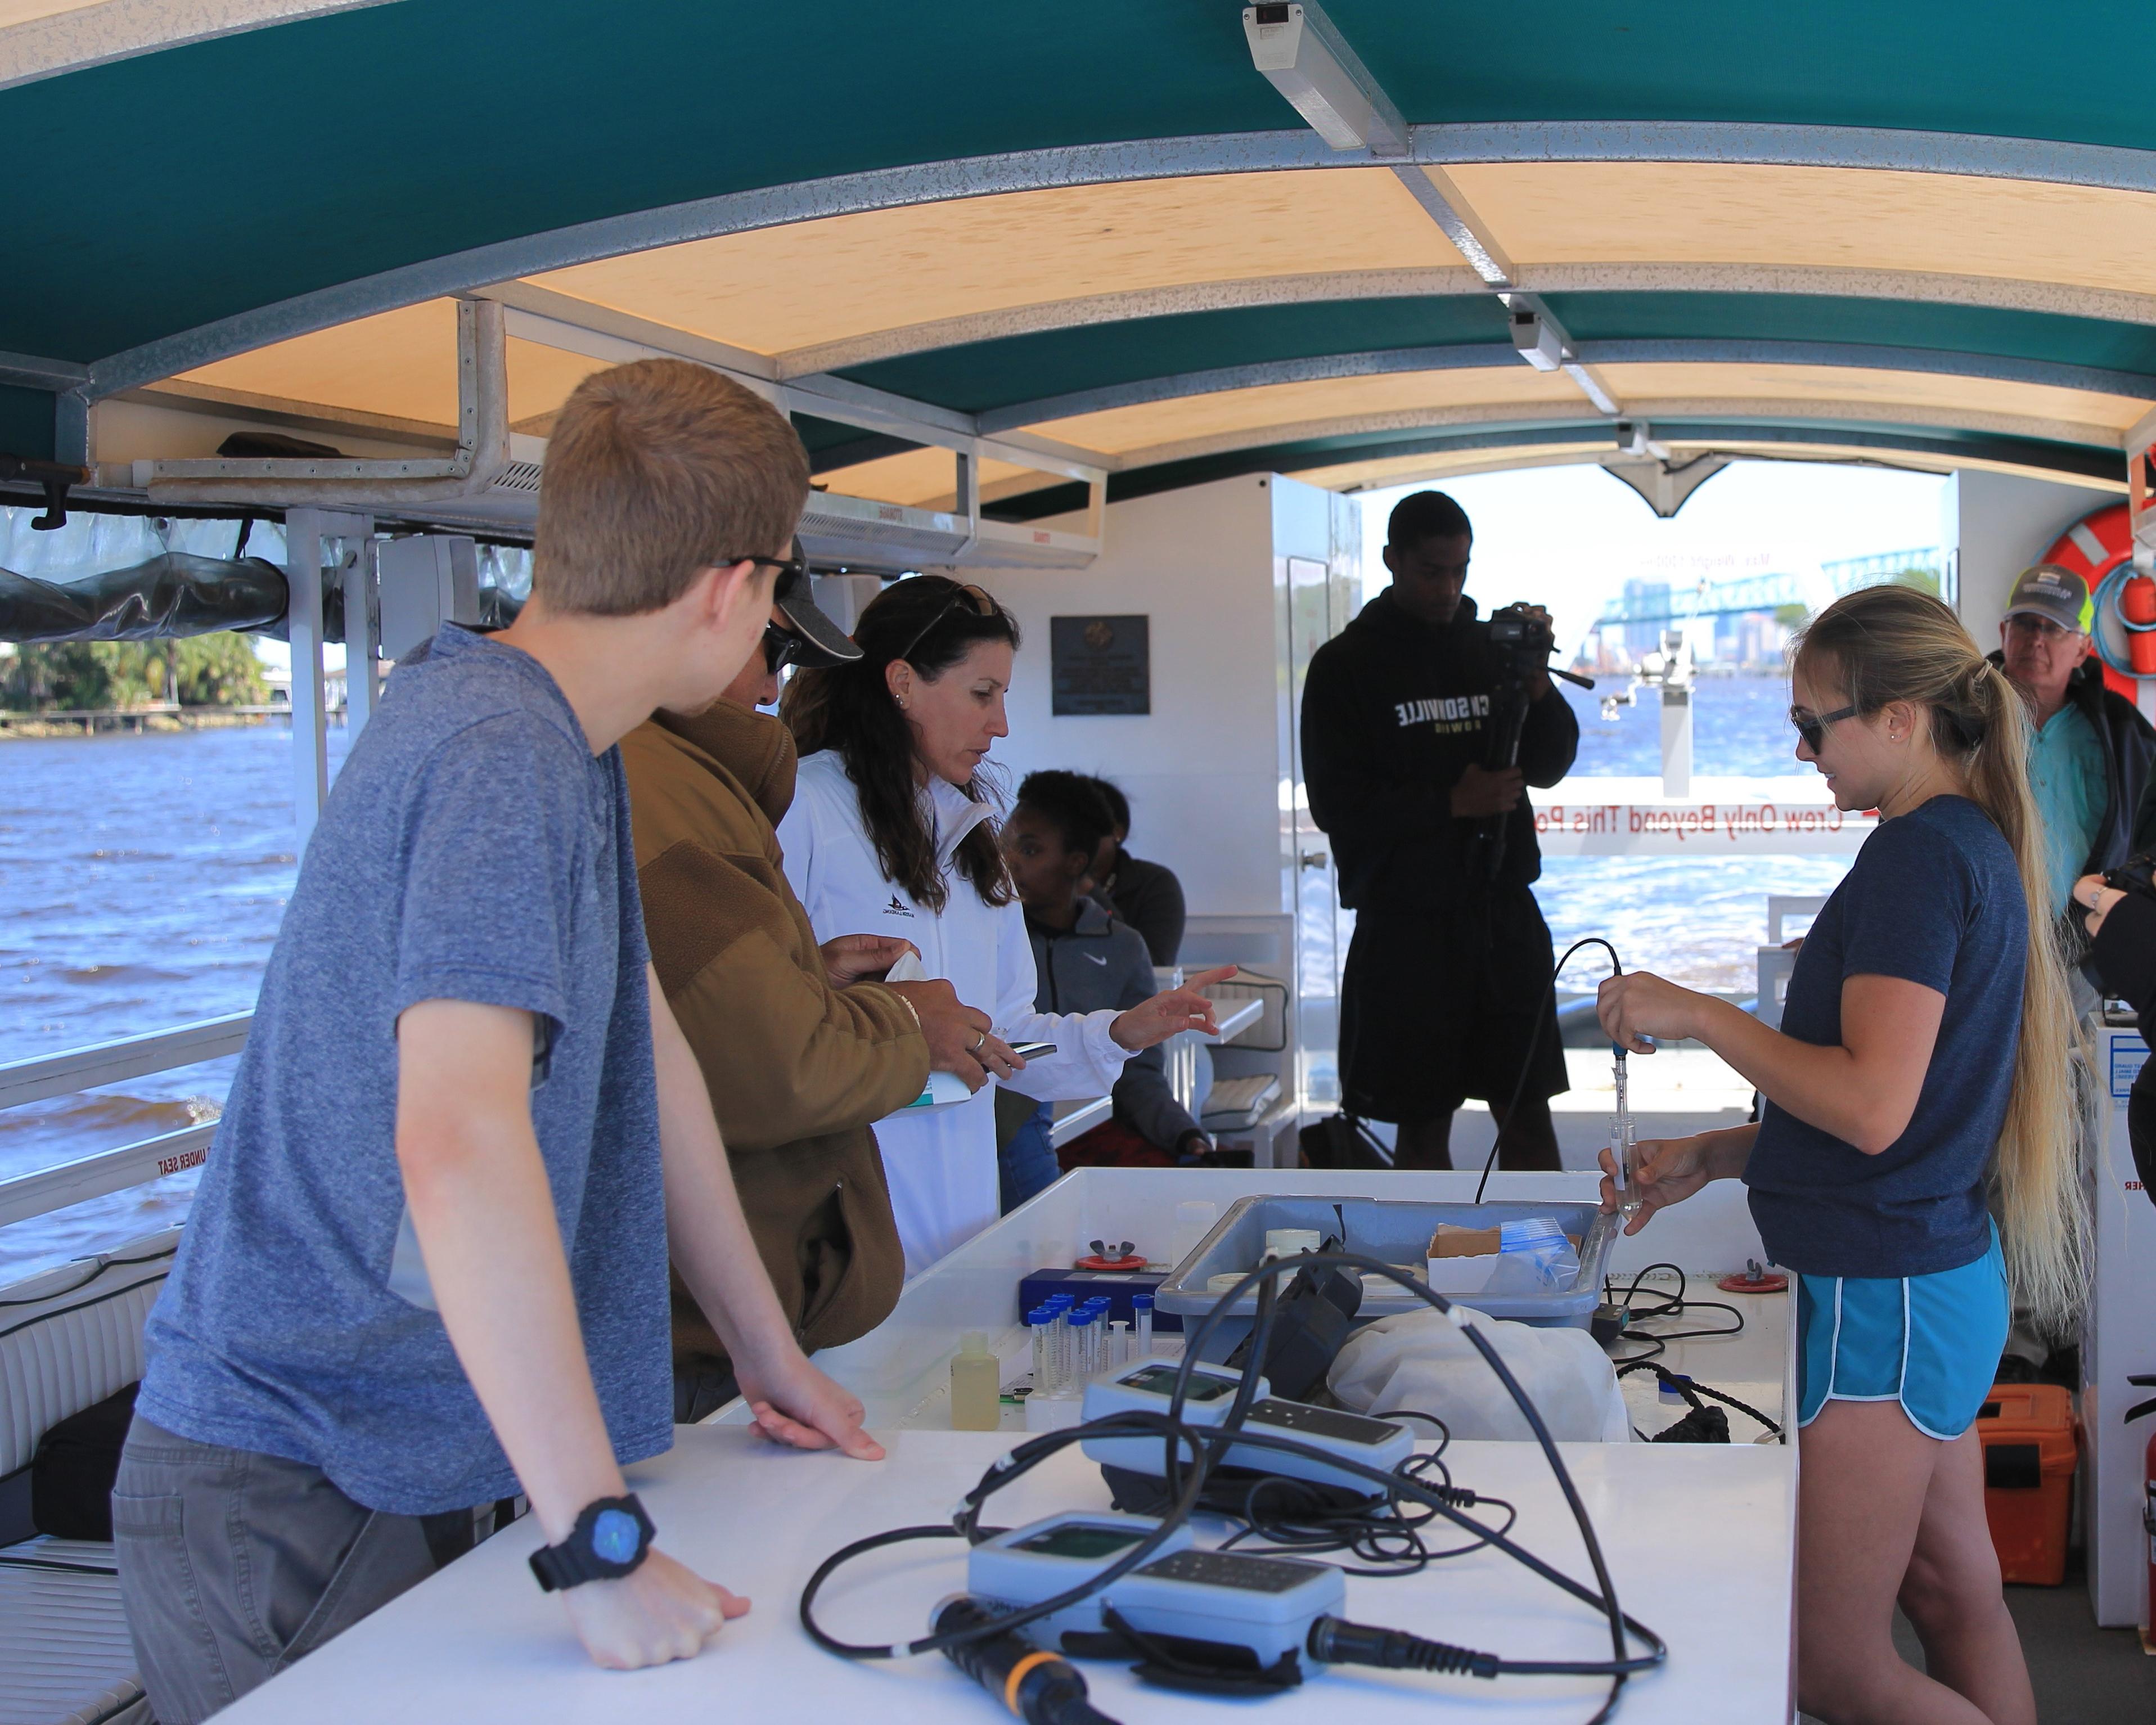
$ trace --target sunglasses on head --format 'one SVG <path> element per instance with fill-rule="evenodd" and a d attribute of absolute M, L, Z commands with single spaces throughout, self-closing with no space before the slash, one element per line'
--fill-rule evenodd
<path fill-rule="evenodd" d="M 1807 747 L 1815 754 L 1820 750 L 1827 726 L 1858 714 L 1859 708 L 1852 704 L 1828 713 L 1815 715 L 1802 707 L 1793 706 L 1789 711 L 1789 720 Z"/>
<path fill-rule="evenodd" d="M 957 584 L 946 600 L 895 656 L 895 660 L 908 660 L 927 634 L 963 603 L 983 620 L 998 617 L 1000 611 L 993 596 L 978 584 Z"/>

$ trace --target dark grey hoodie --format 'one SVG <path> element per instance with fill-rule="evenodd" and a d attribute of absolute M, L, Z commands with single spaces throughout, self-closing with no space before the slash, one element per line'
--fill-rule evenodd
<path fill-rule="evenodd" d="M 1145 939 L 1091 899 L 1080 899 L 1078 921 L 1070 930 L 1050 930 L 1028 916 L 1026 922 L 1037 969 L 1036 1010 L 1061 1014 L 1132 1008 L 1158 992 Z M 1175 1099 L 1166 1078 L 1163 1053 L 1158 1046 L 1134 1055 L 1126 1064 L 1112 1092 L 1116 1116 L 1123 1124 L 1161 1149 L 1173 1151 L 1181 1137 L 1200 1128 Z"/>

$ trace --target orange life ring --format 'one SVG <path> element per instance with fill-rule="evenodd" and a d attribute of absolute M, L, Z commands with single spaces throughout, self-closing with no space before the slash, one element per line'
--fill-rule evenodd
<path fill-rule="evenodd" d="M 2041 561 L 2058 565 L 2084 577 L 2092 596 L 2100 582 L 2131 557 L 2133 545 L 2128 505 L 2123 501 L 2094 511 L 2067 529 L 2046 552 Z M 2137 697 L 2137 680 L 2114 670 L 2106 662 L 2102 667 L 2106 685 L 2131 701 Z"/>

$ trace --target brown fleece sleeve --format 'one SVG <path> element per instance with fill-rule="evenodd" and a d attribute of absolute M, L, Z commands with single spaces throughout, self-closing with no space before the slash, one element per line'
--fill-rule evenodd
<path fill-rule="evenodd" d="M 859 1127 L 881 1118 L 919 1095 L 929 1070 L 927 1045 L 907 1004 L 889 990 L 868 983 L 839 990 L 829 983 L 809 923 L 778 870 L 762 855 L 721 855 L 685 839 L 670 845 L 639 870 L 649 946 L 661 986 L 703 1070 L 719 1124 L 730 1149 L 753 1151 Z"/>

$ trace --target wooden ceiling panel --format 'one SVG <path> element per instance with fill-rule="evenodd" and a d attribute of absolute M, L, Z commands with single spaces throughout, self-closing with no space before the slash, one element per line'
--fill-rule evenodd
<path fill-rule="evenodd" d="M 1923 424 L 1929 411 L 2005 415 L 2123 432 L 2148 411 L 2149 403 L 2140 399 L 2054 387 L 1949 375 L 1848 367 L 1746 364 L 1635 363 L 1599 366 L 1596 369 L 1621 402 L 1630 403 L 1659 399 L 1699 401 L 1718 398 L 1818 403 L 1827 417 L 1836 403 L 1860 406 L 1874 418 L 1881 408 L 1907 408 L 1910 424 Z"/>
<path fill-rule="evenodd" d="M 2103 188 L 1897 171 L 1676 163 L 1460 165 L 1447 170 L 1502 247 L 1519 264 L 1740 264 L 1840 267 L 2050 281 L 2144 294 L 2156 291 L 2156 196 Z"/>
<path fill-rule="evenodd" d="M 1026 305 L 1149 289 L 1344 271 L 1458 267 L 1462 259 L 1387 169 L 1346 169 L 1302 173 L 1269 172 L 1123 182 L 996 195 L 816 220 L 682 244 L 534 276 L 538 285 L 767 356 L 880 331 Z"/>
<path fill-rule="evenodd" d="M 456 302 L 443 298 L 309 334 L 180 374 L 181 381 L 213 388 L 379 414 L 454 428 L 458 420 Z"/>
<path fill-rule="evenodd" d="M 947 510 L 955 507 L 956 468 L 954 453 L 940 448 L 922 448 L 819 474 L 816 484 L 846 495 L 922 508 Z M 992 458 L 982 461 L 980 482 L 983 497 L 989 500 L 1047 485 L 1064 483 L 1063 475 L 1045 475 Z"/>
<path fill-rule="evenodd" d="M 1523 363 L 1498 367 L 1398 373 L 1299 382 L 1194 396 L 1087 414 L 1029 428 L 1064 443 L 1118 454 L 1229 434 L 1262 432 L 1267 428 L 1426 409 L 1448 410 L 1486 405 L 1503 409 L 1546 403 L 1554 412 L 1592 412 L 1577 388 L 1565 375 L 1537 372 Z"/>

